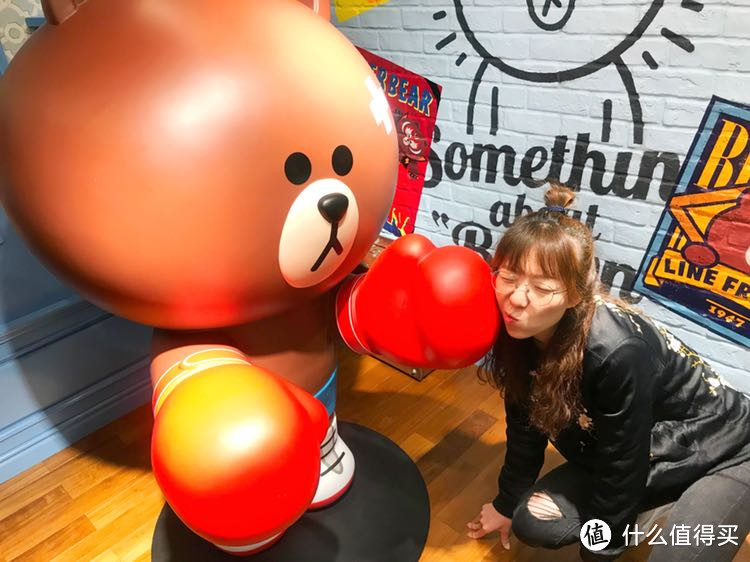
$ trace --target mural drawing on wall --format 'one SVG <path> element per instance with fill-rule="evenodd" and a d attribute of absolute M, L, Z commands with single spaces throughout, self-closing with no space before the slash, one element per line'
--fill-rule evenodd
<path fill-rule="evenodd" d="M 615 67 L 628 97 L 630 106 L 630 117 L 633 127 L 632 137 L 635 144 L 643 144 L 644 123 L 640 97 L 630 69 L 623 59 L 623 54 L 635 46 L 644 35 L 664 5 L 664 0 L 653 0 L 644 7 L 638 18 L 614 43 L 608 42 L 593 44 L 590 60 L 583 63 L 560 64 L 560 68 L 550 71 L 539 71 L 530 66 L 526 67 L 522 61 L 509 61 L 483 44 L 472 28 L 471 13 L 466 11 L 461 0 L 454 0 L 455 14 L 460 30 L 476 54 L 482 59 L 474 76 L 466 118 L 467 133 L 472 134 L 474 126 L 474 114 L 478 91 L 489 67 L 494 67 L 506 74 L 519 79 L 535 83 L 561 83 L 585 77 L 609 66 Z M 526 0 L 529 20 L 540 30 L 549 32 L 562 31 L 576 23 L 576 9 L 575 0 Z M 665 26 L 659 29 L 662 37 L 686 52 L 694 52 L 694 46 L 690 39 Z M 613 114 L 613 104 L 611 99 L 604 99 L 602 107 L 602 142 L 608 142 Z M 497 134 L 500 105 L 498 88 L 493 85 L 491 97 L 491 134 Z M 682 0 L 681 7 L 692 12 L 700 12 L 705 5 L 695 0 Z M 658 64 L 649 50 L 642 50 L 641 57 L 651 70 L 658 68 Z M 455 30 L 435 45 L 439 51 L 458 37 Z M 443 9 L 432 14 L 435 20 L 444 19 L 448 13 Z M 466 53 L 461 53 L 455 62 L 458 67 L 467 59 Z M 573 37 L 582 30 L 576 28 L 567 37 Z M 566 35 L 556 35 L 561 43 L 566 41 Z M 517 8 L 511 1 L 507 7 L 513 11 Z M 497 17 L 501 17 L 503 8 L 499 8 Z"/>
<path fill-rule="evenodd" d="M 750 346 L 750 107 L 713 97 L 680 174 L 676 189 L 662 217 L 640 269 L 636 287 L 640 291 L 680 314 L 736 342 Z"/>
<path fill-rule="evenodd" d="M 400 162 L 396 193 L 384 230 L 398 237 L 413 232 L 419 206 L 441 94 L 441 86 L 425 78 L 361 48 L 357 48 L 373 69 L 378 82 L 386 94 L 397 130 Z"/>

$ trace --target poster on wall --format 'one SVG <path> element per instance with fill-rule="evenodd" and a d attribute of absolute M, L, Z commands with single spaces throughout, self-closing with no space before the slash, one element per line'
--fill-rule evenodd
<path fill-rule="evenodd" d="M 441 93 L 441 86 L 425 78 L 361 48 L 357 48 L 372 68 L 379 83 L 386 95 L 393 115 L 398 137 L 400 163 L 395 197 L 383 230 L 397 237 L 413 232 L 424 182 Z"/>
<path fill-rule="evenodd" d="M 337 18 L 339 22 L 343 22 L 382 4 L 388 3 L 388 0 L 334 0 L 334 7 Z"/>
<path fill-rule="evenodd" d="M 750 106 L 713 97 L 684 162 L 674 191 L 665 209 L 640 268 L 635 287 L 639 291 L 685 317 L 733 341 L 750 347 Z"/>

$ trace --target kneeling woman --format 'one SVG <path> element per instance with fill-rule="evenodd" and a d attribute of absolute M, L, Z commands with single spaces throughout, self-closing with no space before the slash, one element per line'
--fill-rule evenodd
<path fill-rule="evenodd" d="M 504 394 L 507 425 L 507 451 L 499 479 L 499 493 L 469 525 L 469 536 L 477 538 L 497 529 L 507 549 L 510 528 L 523 543 L 554 549 L 578 541 L 582 526 L 590 519 L 602 519 L 611 529 L 611 543 L 595 554 L 582 547 L 584 559 L 613 559 L 625 550 L 625 530 L 633 532 L 638 512 L 677 500 L 660 534 L 666 545 L 653 547 L 651 560 L 731 560 L 750 528 L 750 399 L 724 382 L 703 359 L 656 322 L 599 292 L 591 232 L 564 212 L 575 196 L 569 189 L 555 185 L 544 195 L 548 207 L 517 219 L 500 240 L 492 264 L 496 272 L 496 295 L 505 326 L 481 372 Z M 548 439 L 568 461 L 537 481 Z M 676 526 L 683 530 L 681 543 L 669 534 Z M 655 531 L 647 540 L 660 543 Z"/>

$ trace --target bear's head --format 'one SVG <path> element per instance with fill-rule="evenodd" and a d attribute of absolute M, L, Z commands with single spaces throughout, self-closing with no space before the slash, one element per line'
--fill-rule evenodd
<path fill-rule="evenodd" d="M 62 0 L 46 3 L 48 21 L 23 46 L 0 81 L 0 197 L 11 219 L 40 256 L 88 298 L 118 314 L 143 323 L 172 328 L 207 328 L 246 322 L 279 312 L 332 288 L 360 262 L 382 227 L 393 199 L 398 163 L 396 132 L 388 104 L 371 71 L 353 45 L 326 20 L 296 1 L 198 0 Z"/>

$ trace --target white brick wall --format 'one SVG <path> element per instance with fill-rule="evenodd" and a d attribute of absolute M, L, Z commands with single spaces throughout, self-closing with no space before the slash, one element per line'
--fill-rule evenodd
<path fill-rule="evenodd" d="M 673 153 L 682 162 L 712 95 L 750 105 L 750 7 L 747 0 L 716 0 L 706 4 L 699 13 L 682 8 L 679 0 L 666 1 L 641 38 L 622 54 L 638 92 L 643 116 L 643 142 L 636 144 L 629 100 L 619 74 L 612 65 L 572 81 L 534 83 L 489 66 L 478 89 L 473 136 L 466 132 L 466 116 L 472 81 L 481 60 L 460 28 L 452 0 L 394 0 L 337 26 L 357 45 L 360 37 L 377 44 L 373 51 L 441 84 L 445 88 L 437 120 L 442 139 L 432 147 L 444 165 L 446 152 L 453 142 L 462 144 L 470 155 L 475 144 L 509 145 L 517 152 L 512 174 L 518 177 L 524 154 L 535 145 L 546 148 L 548 161 L 534 176 L 545 177 L 550 167 L 551 152 L 557 134 L 569 137 L 560 178 L 570 178 L 577 134 L 589 134 L 589 150 L 604 153 L 607 165 L 602 184 L 609 185 L 618 153 L 632 153 L 625 187 L 634 186 L 645 150 Z M 463 0 L 464 13 L 478 41 L 491 53 L 519 69 L 534 72 L 560 72 L 589 62 L 623 40 L 652 3 L 645 0 L 579 0 L 567 24 L 561 31 L 543 31 L 531 19 L 524 0 Z M 461 179 L 449 180 L 443 167 L 441 183 L 424 191 L 416 228 L 439 244 L 453 243 L 453 232 L 460 222 L 472 221 L 485 230 L 475 234 L 481 243 L 484 231 L 491 232 L 493 247 L 504 229 L 491 223 L 491 209 L 505 203 L 514 214 L 518 196 L 525 195 L 524 204 L 535 209 L 541 206 L 542 190 L 503 181 L 504 156 L 500 155 L 496 182 L 487 184 L 483 168 L 479 181 L 472 181 L 470 162 Z M 599 205 L 595 229 L 599 257 L 637 269 L 666 202 L 660 197 L 661 167 L 657 168 L 645 200 L 594 194 L 591 187 L 591 165 L 583 173 L 577 208 L 585 214 L 590 205 Z M 750 393 L 750 352 L 644 298 L 638 305 L 674 329 L 677 336 L 705 355 L 732 384 Z M 499 90 L 498 135 L 490 135 L 491 92 L 495 85 Z M 603 100 L 612 99 L 612 118 L 609 142 L 602 142 Z M 662 36 L 664 27 L 688 39 L 692 47 L 690 53 Z M 438 52 L 435 45 L 453 31 L 458 38 Z M 646 50 L 659 66 L 652 70 L 643 59 Z M 454 63 L 461 52 L 469 55 L 460 67 Z M 442 9 L 448 16 L 435 21 L 433 14 Z M 442 213 L 450 217 L 446 228 L 440 219 Z M 456 158 L 452 169 L 459 171 L 461 162 Z M 618 292 L 619 273 L 612 292 Z"/>

